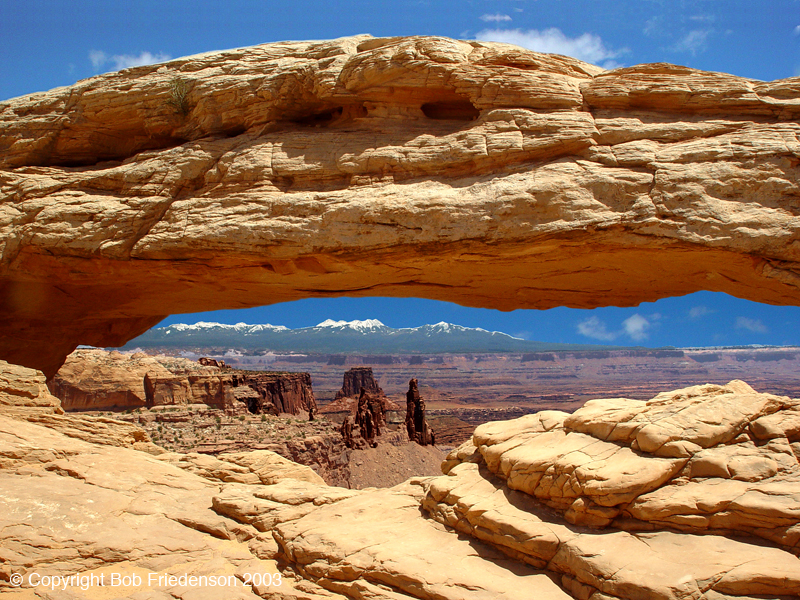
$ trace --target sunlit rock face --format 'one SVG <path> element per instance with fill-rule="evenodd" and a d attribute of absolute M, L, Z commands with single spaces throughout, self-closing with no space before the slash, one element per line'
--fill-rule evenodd
<path fill-rule="evenodd" d="M 487 423 L 476 428 L 472 439 L 450 453 L 441 468 L 448 475 L 421 482 L 426 493 L 421 505 L 433 519 L 492 546 L 525 563 L 560 575 L 562 586 L 576 598 L 701 598 L 788 597 L 800 594 L 800 419 L 800 400 L 756 392 L 742 381 L 733 381 L 726 385 L 700 385 L 660 394 L 648 401 L 619 398 L 592 400 L 571 415 L 560 411 L 545 411 L 509 421 Z"/>
<path fill-rule="evenodd" d="M 47 384 L 53 395 L 60 399 L 63 409 L 69 411 L 106 410 L 127 410 L 165 406 L 182 406 L 202 404 L 225 410 L 230 414 L 265 413 L 284 413 L 295 414 L 317 410 L 309 373 L 286 373 L 239 371 L 211 366 L 208 359 L 205 365 L 183 358 L 159 355 L 154 357 L 141 353 L 130 355 L 96 349 L 79 349 L 68 356 L 64 364 Z"/>
<path fill-rule="evenodd" d="M 800 400 L 757 392 L 741 381 L 664 392 L 647 401 L 618 398 L 592 400 L 576 412 L 545 411 L 510 421 L 487 423 L 478 427 L 470 441 L 449 453 L 442 476 L 413 478 L 392 488 L 347 489 L 325 485 L 317 473 L 265 450 L 209 455 L 172 453 L 156 447 L 137 426 L 107 418 L 45 413 L 29 399 L 46 394 L 41 373 L 0 363 L 0 495 L 6 502 L 0 514 L 0 597 L 66 599 L 100 597 L 30 583 L 35 572 L 66 577 L 79 573 L 138 573 L 143 580 L 131 597 L 286 598 L 296 600 L 529 600 L 737 600 L 798 598 L 800 586 Z M 199 586 L 188 596 L 187 587 L 158 577 L 187 572 L 197 575 L 230 575 L 225 591 Z M 251 587 L 253 573 L 282 576 Z M 15 575 L 23 576 L 23 589 L 12 587 Z"/>
<path fill-rule="evenodd" d="M 0 358 L 53 373 L 76 344 L 111 345 L 124 343 L 172 313 L 254 306 L 315 296 L 416 296 L 500 309 L 628 305 L 701 290 L 721 291 L 759 302 L 800 304 L 798 187 L 800 78 L 766 83 L 664 64 L 642 65 L 608 72 L 570 58 L 535 53 L 508 45 L 427 37 L 377 39 L 360 36 L 330 41 L 281 43 L 195 56 L 95 77 L 71 86 L 0 103 Z"/>

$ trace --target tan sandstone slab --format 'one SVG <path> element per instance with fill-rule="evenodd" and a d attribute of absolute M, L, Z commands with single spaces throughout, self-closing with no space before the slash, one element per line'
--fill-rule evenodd
<path fill-rule="evenodd" d="M 664 532 L 631 533 L 613 530 L 601 532 L 571 525 L 550 513 L 531 498 L 505 488 L 503 480 L 494 479 L 476 464 L 465 464 L 450 471 L 450 475 L 432 479 L 422 483 L 427 492 L 423 507 L 434 519 L 504 550 L 508 554 L 567 576 L 568 587 L 588 586 L 589 593 L 601 592 L 617 598 L 639 598 L 680 599 L 698 598 L 711 589 L 726 594 L 794 595 L 800 590 L 800 559 L 788 552 L 713 535 L 701 536 Z"/>

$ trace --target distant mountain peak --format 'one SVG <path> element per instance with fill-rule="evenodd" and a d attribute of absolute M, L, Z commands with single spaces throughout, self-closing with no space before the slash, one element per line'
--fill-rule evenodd
<path fill-rule="evenodd" d="M 551 351 L 579 347 L 562 344 L 548 344 L 516 338 L 506 333 L 462 326 L 443 321 L 411 328 L 390 328 L 377 319 L 355 320 L 350 321 L 327 319 L 315 326 L 292 329 L 284 326 L 238 323 L 234 325 L 209 322 L 200 322 L 193 324 L 176 324 L 153 329 L 128 343 L 128 347 L 173 347 L 253 349 L 260 352 L 319 353 L 339 354 L 346 353 L 380 354 L 395 353 L 450 353 Z"/>
<path fill-rule="evenodd" d="M 360 331 L 374 330 L 373 329 L 386 327 L 382 322 L 376 319 L 345 321 L 343 320 L 335 321 L 331 319 L 327 319 L 316 326 L 316 327 L 337 328 L 348 328 Z"/>
<path fill-rule="evenodd" d="M 241 333 L 255 333 L 263 331 L 288 331 L 289 329 L 284 326 L 276 326 L 269 324 L 260 324 L 252 325 L 242 322 L 240 322 L 234 325 L 215 322 L 207 322 L 202 321 L 192 324 L 187 324 L 179 323 L 168 326 L 162 329 L 184 332 L 200 332 L 215 329 L 231 330 Z"/>

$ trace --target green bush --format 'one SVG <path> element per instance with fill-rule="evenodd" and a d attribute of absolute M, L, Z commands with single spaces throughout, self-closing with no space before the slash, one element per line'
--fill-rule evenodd
<path fill-rule="evenodd" d="M 169 96 L 167 100 L 167 104 L 173 107 L 176 114 L 180 114 L 184 116 L 188 115 L 191 109 L 188 100 L 189 87 L 186 81 L 176 77 L 171 80 L 169 87 L 170 87 Z"/>

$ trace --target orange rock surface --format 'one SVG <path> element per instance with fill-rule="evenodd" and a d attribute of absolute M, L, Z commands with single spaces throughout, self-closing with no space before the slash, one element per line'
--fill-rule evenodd
<path fill-rule="evenodd" d="M 111 345 L 124 343 L 172 313 L 253 306 L 314 296 L 418 296 L 498 309 L 628 305 L 701 290 L 719 291 L 761 302 L 792 305 L 800 302 L 798 193 L 800 78 L 762 82 L 664 64 L 641 65 L 607 72 L 571 58 L 540 54 L 503 44 L 426 37 L 378 39 L 360 36 L 330 41 L 279 43 L 195 56 L 94 77 L 73 86 L 0 102 L 0 358 L 53 373 L 76 344 Z"/>

